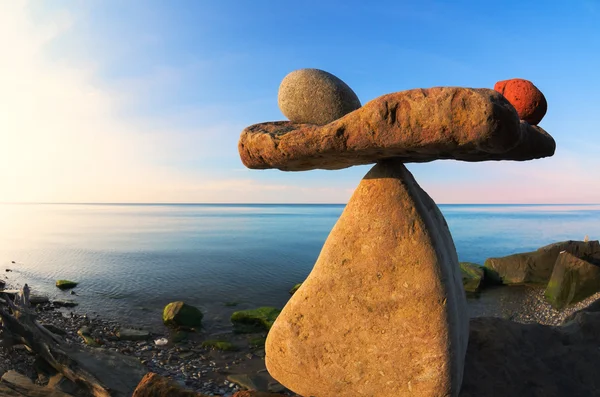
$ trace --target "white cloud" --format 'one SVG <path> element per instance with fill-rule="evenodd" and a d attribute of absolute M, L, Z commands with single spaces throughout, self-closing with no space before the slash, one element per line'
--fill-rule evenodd
<path fill-rule="evenodd" d="M 100 66 L 100 60 L 50 60 L 45 47 L 62 34 L 77 34 L 69 30 L 76 15 L 64 13 L 48 16 L 46 25 L 40 26 L 32 22 L 28 3 L 23 1 L 2 1 L 0 5 L 0 58 L 0 105 L 0 202 L 26 201 L 31 202 L 181 202 L 298 201 L 326 201 L 332 193 L 318 189 L 299 188 L 280 185 L 261 185 L 250 179 L 215 180 L 210 169 L 194 171 L 186 167 L 178 168 L 177 163 L 191 161 L 197 156 L 236 156 L 236 142 L 241 126 L 226 120 L 222 124 L 194 129 L 193 124 L 202 125 L 203 116 L 215 110 L 208 108 L 188 109 L 160 120 L 160 114 L 146 119 L 139 117 L 126 119 L 120 115 L 121 107 L 133 101 L 142 101 L 149 92 L 139 87 L 150 87 L 155 95 L 169 88 L 169 84 L 180 84 L 176 71 L 168 70 L 152 78 L 153 85 L 136 80 L 122 86 L 120 91 L 113 86 L 100 86 L 95 72 Z M 233 136 L 223 139 L 222 134 L 235 130 Z M 276 191 L 276 197 L 269 196 Z"/>

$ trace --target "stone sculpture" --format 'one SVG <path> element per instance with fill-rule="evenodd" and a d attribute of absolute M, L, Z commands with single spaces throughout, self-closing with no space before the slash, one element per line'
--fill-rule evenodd
<path fill-rule="evenodd" d="M 467 161 L 503 160 L 529 160 L 553 155 L 556 146 L 552 137 L 541 128 L 522 121 L 509 101 L 495 90 L 452 87 L 437 87 L 428 89 L 418 89 L 384 95 L 325 125 L 287 122 L 270 122 L 253 125 L 242 131 L 238 148 L 242 161 L 247 167 L 257 169 L 276 168 L 287 171 L 318 169 L 338 169 L 361 164 L 376 163 L 360 183 L 330 234 L 310 275 L 289 301 L 269 332 L 266 344 L 266 365 L 271 375 L 286 387 L 303 396 L 327 397 L 362 396 L 458 396 L 461 384 L 469 332 L 466 302 L 456 250 L 445 220 L 434 201 L 418 185 L 403 163 L 451 159 Z M 319 113 L 318 104 L 311 103 L 309 111 Z"/>

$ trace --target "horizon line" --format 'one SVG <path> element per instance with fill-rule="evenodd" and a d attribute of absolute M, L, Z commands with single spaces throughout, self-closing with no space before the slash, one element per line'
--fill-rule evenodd
<path fill-rule="evenodd" d="M 264 202 L 260 203 L 256 202 L 4 202 L 0 201 L 0 205 L 345 205 L 348 203 L 321 203 L 317 202 L 307 203 L 274 203 Z M 591 205 L 600 205 L 600 203 L 435 203 L 438 205 L 511 205 L 516 206 L 565 205 L 576 205 L 580 206 Z"/>

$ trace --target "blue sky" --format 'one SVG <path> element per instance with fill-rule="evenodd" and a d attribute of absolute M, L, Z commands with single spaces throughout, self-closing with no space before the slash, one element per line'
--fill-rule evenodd
<path fill-rule="evenodd" d="M 524 163 L 501 162 L 473 164 L 445 161 L 408 166 L 417 179 L 438 203 L 555 203 L 600 202 L 598 124 L 600 52 L 600 1 L 507 1 L 500 3 L 473 1 L 301 1 L 76 1 L 30 2 L 17 0 L 1 4 L 2 45 L 10 50 L 0 55 L 4 64 L 2 101 L 9 103 L 8 116 L 0 121 L 0 180 L 6 191 L 0 191 L 0 201 L 186 202 L 345 202 L 369 167 L 364 166 L 338 171 L 289 172 L 245 170 L 237 154 L 237 138 L 246 125 L 283 118 L 277 107 L 277 89 L 283 77 L 292 70 L 308 67 L 321 68 L 338 76 L 353 88 L 363 103 L 387 93 L 418 87 L 444 86 L 492 87 L 496 81 L 517 77 L 532 80 L 546 95 L 550 109 L 541 124 L 558 141 L 555 157 Z"/>

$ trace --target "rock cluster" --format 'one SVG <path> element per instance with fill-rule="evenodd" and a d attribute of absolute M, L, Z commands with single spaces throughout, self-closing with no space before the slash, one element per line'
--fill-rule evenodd
<path fill-rule="evenodd" d="M 547 284 L 553 272 L 556 261 L 563 250 L 580 258 L 600 264 L 600 241 L 574 241 L 570 240 L 568 241 L 555 243 L 542 247 L 535 251 L 520 253 L 498 258 L 488 258 L 483 265 L 498 276 L 504 284 L 522 284 L 526 283 L 541 284 Z"/>
<path fill-rule="evenodd" d="M 600 244 L 599 240 L 591 241 L 574 241 L 571 240 L 552 244 L 542 247 L 535 251 L 520 253 L 498 258 L 488 258 L 484 265 L 487 272 L 494 275 L 504 284 L 540 284 L 546 286 L 545 297 L 556 309 L 561 309 L 568 305 L 576 303 L 600 291 Z"/>
<path fill-rule="evenodd" d="M 469 331 L 465 294 L 462 284 L 462 275 L 453 241 L 445 221 L 436 204 L 418 185 L 403 163 L 451 159 L 466 161 L 504 160 L 529 160 L 553 155 L 555 148 L 554 140 L 544 130 L 521 119 L 510 101 L 494 90 L 450 87 L 411 90 L 384 95 L 337 119 L 326 118 L 324 123 L 310 118 L 331 105 L 304 94 L 297 103 L 286 103 L 285 107 L 305 107 L 307 98 L 312 98 L 310 117 L 303 119 L 291 117 L 289 122 L 270 122 L 253 125 L 242 131 L 238 146 L 241 159 L 247 167 L 259 169 L 276 168 L 287 171 L 318 169 L 338 169 L 361 164 L 377 163 L 360 183 L 328 238 L 311 273 L 284 308 L 270 330 L 266 343 L 266 365 L 271 375 L 289 389 L 304 396 L 354 396 L 359 395 L 432 397 L 437 396 L 458 396 L 462 382 Z M 287 80 L 286 88 L 311 93 L 311 81 L 305 80 L 296 87 Z"/>
<path fill-rule="evenodd" d="M 552 137 L 542 129 L 520 120 L 513 106 L 501 95 L 493 90 L 450 87 L 437 87 L 428 89 L 418 89 L 388 94 L 372 100 L 361 108 L 326 125 L 298 124 L 291 122 L 270 122 L 253 125 L 242 131 L 238 146 L 242 162 L 249 168 L 258 169 L 276 168 L 286 171 L 299 171 L 315 169 L 339 169 L 362 164 L 368 164 L 389 158 L 400 158 L 404 162 L 425 162 L 442 159 L 451 159 L 467 161 L 504 160 L 529 160 L 554 155 L 555 143 Z"/>

